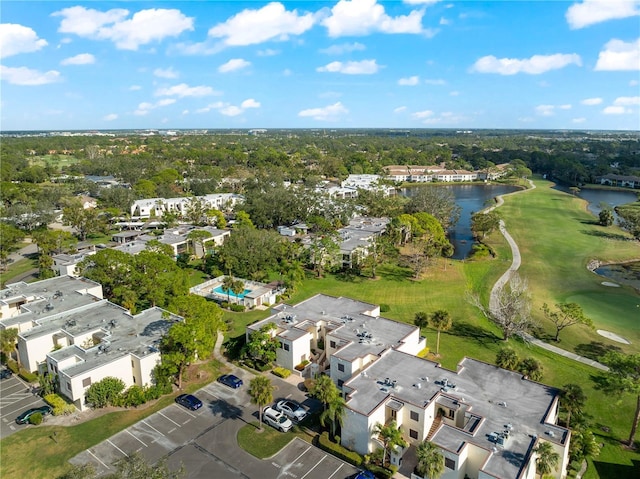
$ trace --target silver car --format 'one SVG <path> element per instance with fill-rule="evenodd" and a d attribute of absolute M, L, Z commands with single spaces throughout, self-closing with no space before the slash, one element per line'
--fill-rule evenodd
<path fill-rule="evenodd" d="M 277 411 L 271 407 L 267 407 L 263 412 L 263 421 L 268 424 L 282 432 L 286 432 L 290 430 L 293 425 L 291 421 L 282 413 Z"/>
<path fill-rule="evenodd" d="M 307 415 L 307 411 L 301 405 L 296 402 L 292 400 L 282 400 L 277 402 L 276 406 L 275 406 L 277 410 L 283 413 L 288 417 L 296 422 L 300 422 L 305 419 Z"/>

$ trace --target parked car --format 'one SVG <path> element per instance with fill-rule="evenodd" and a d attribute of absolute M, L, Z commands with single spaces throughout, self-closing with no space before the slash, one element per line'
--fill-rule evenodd
<path fill-rule="evenodd" d="M 238 388 L 243 385 L 243 381 L 239 378 L 236 376 L 232 374 L 227 374 L 220 376 L 218 379 L 219 382 L 228 386 L 232 388 Z"/>
<path fill-rule="evenodd" d="M 266 407 L 263 412 L 263 421 L 268 424 L 282 432 L 286 432 L 290 430 L 293 424 L 284 414 L 270 407 Z"/>
<path fill-rule="evenodd" d="M 196 410 L 202 407 L 203 405 L 202 401 L 195 396 L 190 394 L 181 394 L 175 398 L 175 402 L 191 410 Z"/>
<path fill-rule="evenodd" d="M 6 379 L 11 377 L 13 373 L 10 369 L 6 368 L 1 370 L 0 373 L 0 379 Z"/>
<path fill-rule="evenodd" d="M 282 400 L 277 402 L 275 408 L 279 411 L 283 413 L 292 420 L 299 422 L 305 419 L 307 415 L 307 410 L 303 408 L 300 404 L 292 400 Z"/>
<path fill-rule="evenodd" d="M 50 405 L 46 405 L 36 408 L 31 408 L 25 411 L 16 418 L 15 422 L 18 424 L 28 424 L 30 417 L 37 413 L 41 413 L 43 417 L 48 415 L 52 413 L 52 409 Z"/>
<path fill-rule="evenodd" d="M 375 476 L 371 471 L 367 470 L 362 470 L 352 477 L 352 479 L 375 479 Z"/>

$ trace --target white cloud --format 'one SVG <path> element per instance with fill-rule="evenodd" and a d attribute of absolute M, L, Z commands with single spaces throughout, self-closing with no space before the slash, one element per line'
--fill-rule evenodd
<path fill-rule="evenodd" d="M 455 90 L 450 92 L 449 93 L 450 96 L 454 96 L 455 97 L 460 95 L 460 92 Z"/>
<path fill-rule="evenodd" d="M 333 104 L 323 107 L 307 109 L 303 110 L 298 113 L 298 116 L 303 117 L 310 117 L 315 120 L 322 121 L 336 121 L 342 116 L 348 114 L 348 111 L 340 101 Z"/>
<path fill-rule="evenodd" d="M 476 61 L 472 68 L 472 71 L 483 73 L 497 73 L 503 75 L 513 75 L 518 73 L 539 74 L 552 70 L 560 69 L 572 64 L 581 66 L 582 62 L 580 56 L 576 54 L 554 54 L 550 55 L 535 55 L 527 59 L 519 59 L 505 58 L 499 59 L 492 55 L 483 57 Z"/>
<path fill-rule="evenodd" d="M 292 70 L 291 70 L 287 68 L 283 70 L 282 75 L 286 77 L 291 76 L 293 74 Z"/>
<path fill-rule="evenodd" d="M 139 104 L 137 109 L 133 113 L 134 115 L 139 116 L 144 116 L 148 114 L 152 110 L 161 107 L 170 105 L 175 103 L 177 99 L 170 98 L 166 98 L 160 100 L 155 103 L 143 102 Z"/>
<path fill-rule="evenodd" d="M 179 77 L 179 73 L 176 71 L 171 67 L 170 67 L 166 69 L 158 68 L 153 71 L 153 75 L 160 78 L 170 79 L 174 79 Z"/>
<path fill-rule="evenodd" d="M 0 25 L 0 44 L 2 47 L 0 50 L 0 59 L 22 53 L 28 53 L 37 51 L 49 44 L 45 39 L 40 39 L 34 30 L 24 25 L 5 23 Z"/>
<path fill-rule="evenodd" d="M 260 50 L 257 53 L 258 56 L 266 57 L 278 55 L 281 52 L 278 50 L 266 48 L 268 49 Z"/>
<path fill-rule="evenodd" d="M 414 119 L 423 119 L 434 116 L 434 112 L 430 110 L 426 110 L 422 111 L 416 112 L 411 115 Z"/>
<path fill-rule="evenodd" d="M 564 110 L 568 110 L 572 108 L 572 105 L 570 104 L 565 104 L 561 105 L 558 105 L 558 108 Z"/>
<path fill-rule="evenodd" d="M 53 83 L 61 79 L 59 72 L 54 70 L 43 72 L 25 67 L 7 67 L 3 65 L 0 65 L 0 79 L 6 81 L 11 84 L 26 86 L 35 86 Z"/>
<path fill-rule="evenodd" d="M 243 46 L 262 43 L 269 40 L 282 41 L 288 40 L 291 35 L 299 35 L 310 29 L 315 21 L 314 15 L 310 13 L 299 15 L 297 10 L 287 11 L 282 3 L 272 2 L 257 10 L 246 9 L 230 18 L 226 22 L 218 24 L 209 30 L 208 35 L 214 38 L 222 38 L 223 43 L 228 46 Z"/>
<path fill-rule="evenodd" d="M 572 121 L 572 123 L 578 124 L 586 122 L 586 118 L 582 117 L 578 117 L 580 118 L 574 118 L 570 121 Z"/>
<path fill-rule="evenodd" d="M 385 8 L 374 0 L 341 0 L 331 8 L 331 15 L 321 21 L 321 24 L 327 28 L 330 37 L 338 37 L 350 35 L 366 35 L 373 32 L 390 33 L 411 33 L 415 34 L 423 32 L 422 21 L 424 9 L 411 11 L 408 15 L 402 15 L 395 17 L 391 17 L 385 12 Z"/>
<path fill-rule="evenodd" d="M 407 110 L 407 107 L 405 106 L 401 106 L 394 109 L 393 112 L 397 114 L 397 113 L 401 113 Z"/>
<path fill-rule="evenodd" d="M 241 58 L 235 58 L 237 59 L 232 59 L 218 67 L 218 72 L 222 73 L 226 73 L 242 69 L 247 67 L 251 65 L 251 63 Z"/>
<path fill-rule="evenodd" d="M 581 104 L 589 106 L 593 106 L 601 104 L 603 101 L 603 99 L 598 97 L 594 97 L 596 98 L 589 98 L 585 99 L 580 102 Z"/>
<path fill-rule="evenodd" d="M 569 7 L 565 15 L 567 21 L 571 29 L 578 29 L 610 20 L 621 19 L 640 15 L 640 3 L 636 0 L 585 0 L 581 3 L 575 3 Z"/>
<path fill-rule="evenodd" d="M 240 115 L 243 111 L 240 107 L 232 105 L 231 105 L 224 107 L 219 110 L 220 113 L 226 116 L 231 116 L 231 117 Z"/>
<path fill-rule="evenodd" d="M 555 113 L 555 105 L 539 105 L 535 107 L 535 109 L 536 113 L 542 116 L 553 116 Z"/>
<path fill-rule="evenodd" d="M 82 65 L 93 64 L 95 63 L 95 59 L 94 55 L 88 53 L 79 54 L 65 59 L 60 62 L 61 65 Z"/>
<path fill-rule="evenodd" d="M 411 5 L 423 5 L 434 4 L 440 1 L 441 0 L 403 0 L 403 3 Z"/>
<path fill-rule="evenodd" d="M 629 82 L 629 86 L 633 87 L 638 86 L 639 83 L 640 85 L 640 82 L 637 80 L 630 80 Z"/>
<path fill-rule="evenodd" d="M 446 83 L 446 81 L 442 79 L 425 79 L 425 84 L 441 86 L 439 85 L 445 85 Z"/>
<path fill-rule="evenodd" d="M 356 51 L 363 51 L 367 48 L 363 44 L 356 42 L 352 43 L 345 43 L 337 45 L 332 45 L 327 48 L 319 50 L 321 53 L 331 55 L 340 55 L 346 53 L 350 53 Z"/>
<path fill-rule="evenodd" d="M 113 121 L 117 119 L 118 119 L 118 115 L 114 113 L 110 113 L 112 114 L 108 114 L 102 118 L 104 119 L 102 120 L 109 121 Z"/>
<path fill-rule="evenodd" d="M 410 76 L 412 77 L 402 78 L 398 80 L 398 85 L 403 86 L 415 86 L 419 84 L 419 77 L 417 76 Z"/>
<path fill-rule="evenodd" d="M 627 42 L 617 39 L 610 40 L 599 53 L 598 60 L 595 67 L 595 71 L 631 71 L 640 70 L 640 37 L 635 41 Z"/>
<path fill-rule="evenodd" d="M 357 74 L 372 74 L 377 73 L 381 66 L 377 64 L 375 59 L 373 60 L 351 61 L 343 62 L 338 61 L 332 62 L 322 67 L 315 69 L 319 72 L 326 72 L 348 74 L 352 75 Z"/>
<path fill-rule="evenodd" d="M 614 100 L 613 104 L 619 106 L 640 106 L 640 96 L 636 96 L 634 97 L 619 97 Z"/>
<path fill-rule="evenodd" d="M 219 94 L 214 89 L 208 86 L 197 86 L 191 87 L 185 83 L 182 83 L 177 85 L 157 89 L 154 96 L 176 96 L 181 98 L 186 97 L 199 97 Z"/>
<path fill-rule="evenodd" d="M 142 89 L 143 88 L 139 85 L 131 85 L 129 88 L 130 91 L 138 91 Z"/>
<path fill-rule="evenodd" d="M 131 18 L 127 19 L 130 12 L 125 9 L 114 9 L 104 12 L 79 6 L 75 6 L 61 10 L 51 15 L 63 17 L 57 32 L 75 34 L 81 37 L 99 40 L 111 40 L 118 49 L 136 50 L 142 45 L 160 41 L 168 37 L 178 37 L 183 31 L 193 30 L 193 18 L 187 17 L 176 9 L 148 9 L 135 12 Z"/>
<path fill-rule="evenodd" d="M 258 108 L 262 105 L 258 102 L 251 98 L 245 100 L 241 103 L 241 107 L 242 109 L 253 108 Z"/>
<path fill-rule="evenodd" d="M 607 115 L 617 115 L 629 113 L 633 112 L 629 109 L 628 109 L 623 106 L 608 106 L 603 109 L 603 113 Z"/>

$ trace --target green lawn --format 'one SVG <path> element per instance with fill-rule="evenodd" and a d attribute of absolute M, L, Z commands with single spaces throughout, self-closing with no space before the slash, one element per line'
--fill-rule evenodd
<path fill-rule="evenodd" d="M 17 261 L 8 265 L 7 270 L 0 274 L 0 284 L 5 285 L 8 283 L 12 282 L 13 279 L 22 275 L 30 271 L 38 269 L 38 261 L 34 254 L 34 258 L 25 258 Z"/>
<path fill-rule="evenodd" d="M 258 422 L 253 422 L 242 427 L 238 432 L 237 439 L 239 446 L 254 456 L 261 459 L 266 459 L 273 456 L 297 436 L 308 442 L 311 442 L 312 437 L 296 425 L 288 433 L 283 433 L 263 423 L 260 431 Z"/>

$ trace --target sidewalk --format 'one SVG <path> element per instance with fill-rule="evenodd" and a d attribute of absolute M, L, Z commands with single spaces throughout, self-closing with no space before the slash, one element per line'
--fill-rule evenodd
<path fill-rule="evenodd" d="M 512 253 L 512 263 L 504 274 L 498 280 L 493 287 L 490 294 L 489 309 L 492 310 L 496 308 L 498 290 L 506 284 L 513 273 L 517 271 L 521 265 L 521 255 L 517 244 L 506 229 L 504 222 L 500 219 L 500 231 L 510 246 Z M 576 354 L 537 339 L 526 333 L 521 336 L 527 342 L 568 358 L 596 368 L 605 371 L 609 371 L 608 367 L 598 362 Z M 497 204 L 485 210 L 487 213 L 500 206 L 505 202 L 500 195 L 497 199 Z M 526 192 L 531 189 L 514 192 L 510 194 L 517 194 Z M 536 188 L 531 181 L 532 189 Z"/>

